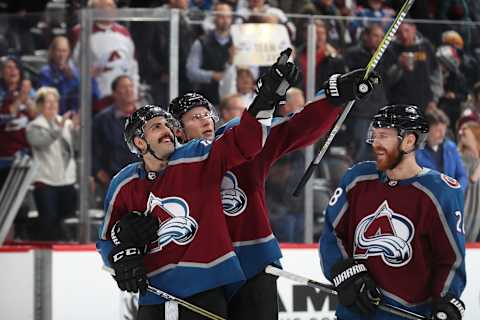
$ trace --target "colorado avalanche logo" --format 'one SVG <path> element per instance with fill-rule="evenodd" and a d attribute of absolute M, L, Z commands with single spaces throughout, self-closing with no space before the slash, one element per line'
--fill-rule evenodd
<path fill-rule="evenodd" d="M 389 207 L 387 201 L 384 201 L 374 213 L 363 218 L 358 225 L 355 232 L 355 238 L 354 259 L 365 259 L 371 256 L 381 256 L 382 260 L 388 265 L 394 267 L 400 267 L 406 265 L 412 257 L 412 248 L 410 243 L 413 238 L 415 231 L 413 224 L 408 218 L 392 211 Z"/>
<path fill-rule="evenodd" d="M 444 174 L 441 174 L 441 178 L 448 186 L 452 188 L 457 189 L 461 187 L 459 182 L 455 179 L 451 177 Z"/>
<path fill-rule="evenodd" d="M 166 214 L 168 218 L 161 219 L 159 229 L 157 233 L 159 237 L 156 241 L 157 246 L 150 250 L 150 252 L 156 252 L 162 250 L 162 248 L 172 242 L 173 242 L 179 245 L 185 245 L 192 241 L 195 236 L 198 229 L 198 224 L 194 218 L 189 215 L 189 207 L 186 201 L 178 197 L 173 197 L 161 198 L 157 197 L 152 193 L 150 193 L 147 203 L 147 208 L 145 212 L 152 212 L 158 205 Z"/>
<path fill-rule="evenodd" d="M 231 172 L 227 171 L 223 178 L 221 185 L 221 191 L 222 203 L 223 209 L 225 214 L 229 216 L 236 216 L 241 214 L 245 209 L 247 205 L 247 197 L 243 190 L 239 188 L 237 179 L 235 175 Z"/>

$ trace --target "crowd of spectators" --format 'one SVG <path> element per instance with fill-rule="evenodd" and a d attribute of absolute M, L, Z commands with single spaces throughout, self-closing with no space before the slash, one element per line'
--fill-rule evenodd
<path fill-rule="evenodd" d="M 403 1 L 398 0 L 165 0 L 135 1 L 93 0 L 87 1 L 38 1 L 34 7 L 28 2 L 8 3 L 2 7 L 11 15 L 0 18 L 0 29 L 6 31 L 0 38 L 1 70 L 0 95 L 0 188 L 5 181 L 11 158 L 16 152 L 29 152 L 39 159 L 57 157 L 66 168 L 78 154 L 79 102 L 80 77 L 79 64 L 81 27 L 78 23 L 78 9 L 85 7 L 105 10 L 113 16 L 118 7 L 149 8 L 160 14 L 169 9 L 180 9 L 178 72 L 179 95 L 193 90 L 204 94 L 215 105 L 223 123 L 239 115 L 255 98 L 255 83 L 263 69 L 258 65 L 235 65 L 234 60 L 236 52 L 232 37 L 232 25 L 246 23 L 271 23 L 284 25 L 295 49 L 295 59 L 305 74 L 299 88 L 292 88 L 277 115 L 284 116 L 299 110 L 305 103 L 307 60 L 307 23 L 314 23 L 316 36 L 315 53 L 315 90 L 331 75 L 366 66 Z M 480 150 L 480 62 L 480 5 L 474 0 L 459 0 L 415 2 L 408 19 L 430 19 L 432 23 L 408 20 L 403 23 L 376 70 L 384 82 L 370 97 L 354 108 L 325 162 L 342 160 L 347 163 L 373 159 L 371 151 L 364 142 L 371 116 L 381 107 L 390 103 L 415 104 L 429 114 L 432 130 L 425 150 L 419 153 L 419 161 L 460 180 L 466 196 L 466 212 L 470 241 L 479 240 L 480 220 L 476 215 L 480 193 Z M 102 194 L 112 177 L 126 164 L 134 160 L 123 140 L 122 131 L 125 120 L 143 101 L 167 106 L 169 102 L 170 34 L 170 21 L 147 22 L 143 21 L 117 22 L 109 21 L 94 21 L 91 38 L 92 125 L 92 191 Z M 279 161 L 278 166 L 273 169 L 266 187 L 273 228 L 280 241 L 301 241 L 303 237 L 303 201 L 289 199 L 286 195 L 304 170 L 304 154 L 298 151 Z M 49 200 L 66 192 L 75 193 L 75 180 L 61 175 L 59 170 L 45 167 L 49 179 L 35 179 L 34 194 L 40 229 L 54 219 L 75 214 L 71 208 L 63 209 L 67 195 L 58 202 L 59 210 L 46 207 Z M 63 235 L 38 231 L 38 238 L 46 240 Z M 316 206 L 316 220 L 321 222 L 323 206 Z M 319 176 L 330 177 L 330 173 L 318 172 Z M 68 203 L 78 205 L 73 197 Z"/>

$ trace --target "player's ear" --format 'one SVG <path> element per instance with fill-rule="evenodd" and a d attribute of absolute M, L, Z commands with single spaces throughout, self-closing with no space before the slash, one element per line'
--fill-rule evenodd
<path fill-rule="evenodd" d="M 135 136 L 133 140 L 134 145 L 140 150 L 141 154 L 142 154 L 146 151 L 147 147 L 146 141 L 143 139 L 137 136 Z"/>
<path fill-rule="evenodd" d="M 186 138 L 184 130 L 180 128 L 175 128 L 174 131 L 175 136 L 181 141 L 185 141 L 185 137 Z"/>
<path fill-rule="evenodd" d="M 410 150 L 414 148 L 416 143 L 417 137 L 414 133 L 407 133 L 404 138 L 403 141 L 404 146 L 404 150 Z"/>

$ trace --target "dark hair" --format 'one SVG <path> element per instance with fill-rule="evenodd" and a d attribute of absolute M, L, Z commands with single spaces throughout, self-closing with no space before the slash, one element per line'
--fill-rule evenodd
<path fill-rule="evenodd" d="M 430 127 L 431 126 L 437 124 L 444 124 L 448 126 L 449 126 L 450 122 L 450 120 L 446 114 L 442 110 L 438 109 L 434 109 L 426 113 L 425 116 L 426 120 Z"/>
<path fill-rule="evenodd" d="M 19 57 L 15 55 L 7 55 L 2 57 L 1 56 L 1 61 L 2 65 L 6 63 L 7 61 L 11 61 L 15 62 L 17 66 L 19 69 L 22 68 L 22 62 L 21 62 Z"/>
<path fill-rule="evenodd" d="M 113 93 L 116 89 L 119 83 L 123 78 L 127 78 L 132 81 L 131 77 L 125 74 L 124 74 L 117 77 L 112 81 L 111 86 L 111 90 Z"/>
<path fill-rule="evenodd" d="M 364 29 L 363 34 L 366 35 L 370 35 L 373 31 L 373 30 L 377 28 L 382 30 L 383 31 L 384 31 L 384 27 L 379 23 L 375 23 L 377 22 L 367 25 Z"/>
<path fill-rule="evenodd" d="M 16 65 L 20 72 L 20 80 L 23 80 L 24 78 L 24 71 L 23 64 L 20 59 L 20 58 L 15 55 L 7 55 L 0 58 L 2 69 L 3 70 L 5 64 L 9 61 L 13 61 Z"/>
<path fill-rule="evenodd" d="M 17 88 L 20 87 L 20 86 L 22 82 L 25 78 L 25 76 L 22 62 L 21 61 L 16 55 L 8 55 L 0 58 L 1 66 L 1 70 L 2 74 L 0 78 L 0 85 L 6 87 L 5 79 L 3 77 L 3 70 L 5 66 L 5 64 L 9 61 L 13 61 L 19 71 L 20 75 L 19 83 Z"/>

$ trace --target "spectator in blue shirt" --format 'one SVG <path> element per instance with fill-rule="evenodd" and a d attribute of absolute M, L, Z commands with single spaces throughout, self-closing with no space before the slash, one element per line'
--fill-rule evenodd
<path fill-rule="evenodd" d="M 80 82 L 79 71 L 70 58 L 70 46 L 67 38 L 63 36 L 57 36 L 52 41 L 49 47 L 48 60 L 49 63 L 40 69 L 40 86 L 46 86 L 55 87 L 58 91 L 60 95 L 60 107 L 59 114 L 63 114 L 68 111 L 73 111 L 77 112 L 79 107 L 79 100 Z M 100 95 L 97 83 L 93 78 L 92 81 L 92 103 L 95 104 L 98 100 Z"/>
<path fill-rule="evenodd" d="M 430 129 L 427 138 L 427 142 L 425 148 L 416 151 L 416 157 L 417 161 L 420 166 L 430 168 L 438 171 L 456 179 L 460 184 L 463 191 L 465 192 L 467 186 L 468 180 L 466 172 L 460 155 L 457 149 L 457 145 L 451 140 L 446 137 L 446 132 L 449 125 L 449 119 L 445 113 L 439 109 L 433 109 L 426 113 L 426 118 L 429 124 Z"/>
<path fill-rule="evenodd" d="M 351 33 L 354 39 L 360 39 L 361 33 L 365 27 L 367 27 L 373 23 L 383 25 L 385 33 L 390 25 L 390 19 L 394 17 L 395 11 L 387 5 L 384 0 L 366 0 L 366 6 L 359 6 L 356 11 L 355 15 L 357 19 L 353 20 L 350 25 Z M 377 20 L 369 21 L 366 19 L 379 19 Z"/>
<path fill-rule="evenodd" d="M 189 9 L 199 9 L 203 11 L 209 11 L 212 9 L 213 1 L 211 0 L 189 0 Z"/>
<path fill-rule="evenodd" d="M 108 186 L 112 177 L 119 171 L 128 164 L 137 160 L 129 150 L 123 136 L 124 126 L 126 118 L 136 110 L 137 99 L 135 94 L 133 81 L 128 75 L 121 75 L 112 82 L 111 88 L 114 103 L 96 115 L 93 120 L 92 137 L 92 145 L 93 151 L 92 168 L 94 176 L 100 187 L 99 193 Z"/>

